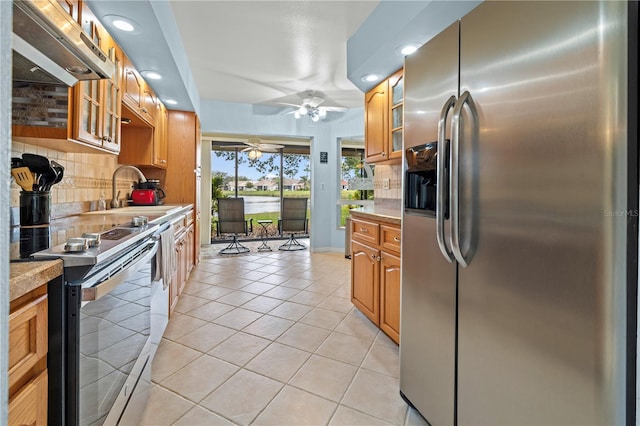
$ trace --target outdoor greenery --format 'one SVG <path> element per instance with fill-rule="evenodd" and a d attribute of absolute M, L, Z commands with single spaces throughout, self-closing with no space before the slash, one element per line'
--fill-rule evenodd
<path fill-rule="evenodd" d="M 247 154 L 243 152 L 238 152 L 238 164 L 243 164 L 247 163 L 249 166 L 254 168 L 264 176 L 270 173 L 279 172 L 280 164 L 280 155 L 265 153 L 258 159 L 249 159 Z M 308 156 L 300 154 L 283 153 L 283 169 L 282 174 L 286 177 L 293 178 L 299 174 L 301 165 Z M 226 161 L 235 161 L 236 152 L 232 151 L 213 151 L 216 156 Z M 303 177 L 307 177 L 310 174 L 309 161 L 304 162 Z"/>
<path fill-rule="evenodd" d="M 276 197 L 276 198 L 280 196 L 280 190 L 270 191 L 264 191 L 252 190 L 250 191 L 238 191 L 238 196 L 261 196 Z M 285 197 L 298 198 L 310 198 L 310 190 L 299 190 L 295 191 L 285 190 L 284 195 Z M 221 191 L 224 197 L 235 197 L 235 191 Z"/>
<path fill-rule="evenodd" d="M 292 178 L 299 177 L 304 189 L 292 191 L 288 190 L 284 191 L 284 197 L 310 198 L 309 161 L 302 161 L 309 158 L 305 155 L 284 153 L 282 176 Z M 238 152 L 238 164 L 247 164 L 263 175 L 259 179 L 267 179 L 268 174 L 280 172 L 280 155 L 265 153 L 261 158 L 251 161 L 245 153 Z M 212 204 L 217 212 L 217 198 L 236 197 L 235 191 L 225 191 L 224 186 L 234 181 L 235 177 L 223 172 L 214 172 L 212 179 Z M 350 210 L 358 205 L 357 200 L 368 199 L 373 199 L 373 190 L 341 190 L 340 196 L 342 200 L 354 200 L 354 204 L 340 205 L 340 226 L 344 226 Z M 346 181 L 363 176 L 362 158 L 358 156 L 344 156 L 342 161 L 341 176 Z M 279 211 L 250 214 L 246 214 L 246 219 L 253 218 L 253 236 L 259 236 L 262 229 L 256 221 L 261 220 L 271 220 L 272 224 L 268 226 L 272 236 L 277 230 Z M 280 190 L 266 191 L 252 190 L 255 186 L 248 177 L 239 175 L 237 180 L 248 182 L 245 186 L 248 190 L 238 191 L 238 196 L 244 197 L 261 196 L 279 198 Z M 226 151 L 214 151 L 216 156 L 227 161 L 235 161 L 236 152 Z M 280 182 L 280 178 L 270 179 L 274 182 Z M 301 174 L 299 168 L 304 167 Z"/>

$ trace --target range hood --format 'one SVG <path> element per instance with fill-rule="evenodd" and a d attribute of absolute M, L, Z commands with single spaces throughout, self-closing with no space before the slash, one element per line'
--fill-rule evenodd
<path fill-rule="evenodd" d="M 12 37 L 13 59 L 13 80 L 33 82 L 74 85 L 80 80 L 91 80 L 111 78 L 115 70 L 114 64 L 99 48 L 56 0 L 13 0 L 13 32 Z"/>

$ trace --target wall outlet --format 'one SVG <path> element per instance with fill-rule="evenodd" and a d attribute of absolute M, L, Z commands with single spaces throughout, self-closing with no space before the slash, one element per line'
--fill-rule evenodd
<path fill-rule="evenodd" d="M 390 178 L 384 178 L 383 181 L 383 189 L 390 189 Z"/>

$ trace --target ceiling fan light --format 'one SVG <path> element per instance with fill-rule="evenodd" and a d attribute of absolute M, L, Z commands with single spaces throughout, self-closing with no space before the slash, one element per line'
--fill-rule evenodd
<path fill-rule="evenodd" d="M 308 112 L 308 111 L 307 107 L 303 105 L 304 106 L 300 106 L 299 110 L 298 108 L 298 113 L 302 116 L 307 114 Z"/>
<path fill-rule="evenodd" d="M 319 121 L 320 117 L 318 114 L 313 114 L 311 117 L 312 121 L 315 122 Z"/>
<path fill-rule="evenodd" d="M 250 149 L 252 150 L 248 151 L 248 158 L 251 160 L 255 160 L 259 159 L 262 155 L 262 152 L 257 149 Z"/>
<path fill-rule="evenodd" d="M 297 119 L 298 119 L 302 116 L 301 115 L 299 111 L 300 110 L 296 110 L 294 113 L 294 117 Z"/>

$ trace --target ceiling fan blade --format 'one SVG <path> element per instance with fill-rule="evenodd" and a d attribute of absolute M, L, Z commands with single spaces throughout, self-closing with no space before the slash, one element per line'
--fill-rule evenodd
<path fill-rule="evenodd" d="M 320 110 L 336 112 L 345 112 L 349 109 L 345 107 L 319 107 Z"/>
<path fill-rule="evenodd" d="M 264 150 L 273 150 L 277 152 L 278 149 L 281 149 L 285 147 L 282 145 L 265 143 L 261 143 L 259 146 L 259 149 Z"/>
<path fill-rule="evenodd" d="M 244 148 L 247 146 L 244 144 L 231 145 L 223 144 L 215 144 L 215 142 L 211 145 L 213 146 L 221 148 L 233 148 L 231 149 L 238 148 Z"/>
<path fill-rule="evenodd" d="M 282 102 L 272 102 L 275 104 L 287 106 L 298 108 L 301 107 L 299 106 L 301 105 L 297 104 Z"/>

